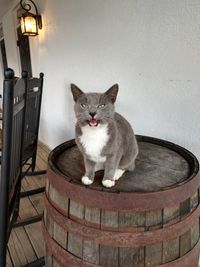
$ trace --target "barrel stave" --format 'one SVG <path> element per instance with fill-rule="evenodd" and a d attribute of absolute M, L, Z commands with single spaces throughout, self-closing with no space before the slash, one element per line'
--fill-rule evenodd
<path fill-rule="evenodd" d="M 99 264 L 100 260 L 99 249 L 99 245 L 87 240 L 84 240 L 83 243 L 83 260 L 91 263 L 98 264 Z"/>
<path fill-rule="evenodd" d="M 198 219 L 191 228 L 191 248 L 193 248 L 197 243 L 199 239 L 200 235 L 200 228 L 199 219 Z"/>
<path fill-rule="evenodd" d="M 155 243 L 157 244 L 147 245 L 145 248 L 145 266 L 155 266 L 162 263 L 162 243 Z M 146 213 L 146 222 L 145 227 L 147 231 L 153 230 L 154 229 L 158 229 L 162 227 L 163 218 L 162 217 L 162 210 L 154 210 L 156 211 L 151 211 Z"/>
<path fill-rule="evenodd" d="M 163 250 L 162 257 L 163 255 L 162 262 L 163 263 L 167 263 L 172 261 L 178 258 L 179 258 L 179 237 L 175 238 L 175 239 L 164 242 L 163 243 Z"/>
<path fill-rule="evenodd" d="M 56 241 L 62 248 L 67 249 L 68 235 L 66 231 L 60 226 L 55 222 L 54 221 L 53 230 L 53 239 L 56 240 Z"/>
<path fill-rule="evenodd" d="M 101 214 L 101 212 L 99 208 L 95 208 L 87 207 L 86 205 L 85 210 L 85 216 L 84 218 L 86 222 L 92 226 L 93 225 L 97 226 L 97 228 L 100 228 Z"/>
<path fill-rule="evenodd" d="M 79 258 L 82 258 L 83 256 L 83 240 L 78 237 L 78 236 L 73 233 L 69 233 L 68 231 L 68 242 L 67 251 L 68 251 Z"/>
<path fill-rule="evenodd" d="M 163 211 L 163 227 L 167 227 L 165 226 L 178 222 L 180 219 L 180 204 L 178 204 L 168 207 L 164 208 Z"/>

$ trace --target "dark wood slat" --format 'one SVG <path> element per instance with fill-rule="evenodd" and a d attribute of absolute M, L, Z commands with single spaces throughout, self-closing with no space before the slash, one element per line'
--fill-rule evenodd
<path fill-rule="evenodd" d="M 60 207 L 65 211 L 67 212 L 68 208 L 68 199 L 64 197 L 60 194 L 59 193 L 57 190 L 50 185 L 49 190 L 49 197 L 54 203 Z M 72 209 L 75 208 L 76 210 L 78 204 L 77 203 L 76 208 L 73 206 Z M 80 204 L 79 207 L 80 209 Z M 70 204 L 72 205 L 74 204 Z"/>
<path fill-rule="evenodd" d="M 100 229 L 100 220 L 101 212 L 99 208 L 95 208 L 85 207 L 85 220 L 90 223 L 96 224 L 97 228 L 99 226 Z"/>
<path fill-rule="evenodd" d="M 119 227 L 144 227 L 145 225 L 145 212 L 119 212 Z"/>
<path fill-rule="evenodd" d="M 169 241 L 163 242 L 163 250 L 162 254 L 163 258 L 163 263 L 167 263 L 179 257 L 179 237 L 176 237 L 178 238 Z M 179 204 L 171 207 L 168 207 L 163 210 L 163 224 L 164 226 L 175 223 L 175 222 L 180 220 L 180 206 Z"/>
<path fill-rule="evenodd" d="M 186 254 L 186 253 L 190 251 L 191 247 L 191 230 L 188 231 L 180 237 L 180 256 L 182 256 Z"/>
<path fill-rule="evenodd" d="M 59 225 L 54 222 L 54 231 L 53 238 L 57 241 L 59 245 L 63 247 L 65 249 L 67 249 L 67 232 L 63 230 L 63 228 L 59 226 Z"/>
<path fill-rule="evenodd" d="M 158 243 L 158 244 L 146 246 L 145 251 L 145 266 L 155 266 L 162 263 L 162 243 Z M 146 228 L 149 229 L 157 229 L 162 227 L 162 219 L 163 221 L 162 214 L 162 210 L 157 210 L 155 211 L 147 212 L 146 215 Z"/>
<path fill-rule="evenodd" d="M 72 233 L 68 233 L 68 251 L 80 258 L 83 256 L 83 241 L 77 236 Z M 69 213 L 70 216 L 75 216 L 75 218 L 78 218 L 83 219 L 84 217 L 84 212 L 85 210 L 83 205 L 77 202 L 70 200 Z"/>
<path fill-rule="evenodd" d="M 120 248 L 119 255 L 119 267 L 143 267 L 144 265 L 144 248 L 142 247 L 137 248 L 133 247 L 128 247 L 130 248 Z"/>
<path fill-rule="evenodd" d="M 100 264 L 104 266 L 117 267 L 119 266 L 118 255 L 119 257 L 119 249 L 117 248 L 101 245 L 100 246 Z M 105 227 L 112 228 L 118 228 L 118 212 L 105 210 L 102 210 L 101 213 L 101 228 L 104 229 Z"/>
<path fill-rule="evenodd" d="M 115 267 L 119 267 L 119 263 L 118 259 L 119 255 L 119 249 L 117 248 L 115 248 L 107 246 L 102 246 L 101 244 L 100 249 L 100 265 L 104 266 Z"/>
<path fill-rule="evenodd" d="M 199 239 L 200 231 L 199 218 L 195 223 L 193 227 L 191 229 L 191 248 L 193 248 L 195 246 Z"/>
<path fill-rule="evenodd" d="M 82 256 L 83 248 L 83 241 L 77 236 L 71 233 L 68 233 L 68 248 L 67 250 L 74 255 L 80 258 L 82 258 L 83 254 Z"/>
<path fill-rule="evenodd" d="M 179 238 L 176 238 L 176 239 L 164 242 L 163 243 L 163 263 L 167 263 L 176 259 L 179 257 Z"/>
<path fill-rule="evenodd" d="M 124 248 L 119 248 L 119 267 L 125 267 L 123 266 L 130 267 L 143 267 L 144 265 L 144 247 L 126 247 Z M 140 227 L 145 225 L 145 213 L 130 212 L 128 213 L 123 212 L 119 212 L 119 227 Z"/>
<path fill-rule="evenodd" d="M 198 204 L 198 191 L 196 192 L 191 196 L 190 201 L 190 211 L 194 210 L 197 206 Z"/>
<path fill-rule="evenodd" d="M 183 202 L 180 204 L 180 214 L 181 218 L 188 214 L 190 211 L 190 204 L 191 206 L 190 202 L 190 198 L 187 199 Z"/>
<path fill-rule="evenodd" d="M 82 206 L 82 204 L 72 200 L 70 200 L 69 212 L 69 216 L 75 216 L 73 217 L 83 219 L 84 217 L 85 208 L 83 204 Z M 51 188 L 51 185 L 50 186 Z"/>
<path fill-rule="evenodd" d="M 101 228 L 104 229 L 105 227 L 114 228 L 118 228 L 119 223 L 118 222 L 118 212 L 114 211 L 110 211 L 102 209 L 101 214 Z"/>
<path fill-rule="evenodd" d="M 100 259 L 99 250 L 99 245 L 94 243 L 94 242 L 89 241 L 85 240 L 83 242 L 83 258 L 84 260 L 95 264 L 99 264 L 99 257 Z M 85 220 L 89 223 L 95 224 L 97 228 L 99 227 L 100 229 L 100 209 L 98 208 L 92 208 L 86 207 L 85 210 Z"/>
<path fill-rule="evenodd" d="M 163 211 L 163 225 L 174 223 L 175 221 L 179 221 L 180 219 L 180 205 L 178 204 L 176 205 L 172 205 L 174 206 L 164 208 Z"/>
<path fill-rule="evenodd" d="M 99 257 L 100 259 L 99 250 L 99 245 L 94 243 L 90 241 L 84 240 L 83 243 L 83 259 L 86 261 L 91 262 L 89 263 L 99 264 Z"/>

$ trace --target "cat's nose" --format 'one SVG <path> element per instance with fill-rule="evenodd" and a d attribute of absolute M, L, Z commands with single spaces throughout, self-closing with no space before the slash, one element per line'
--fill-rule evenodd
<path fill-rule="evenodd" d="M 97 112 L 89 112 L 89 114 L 93 119 L 95 117 L 96 113 Z"/>

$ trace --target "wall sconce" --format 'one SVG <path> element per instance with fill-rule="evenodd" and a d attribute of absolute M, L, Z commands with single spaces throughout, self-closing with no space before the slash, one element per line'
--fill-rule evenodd
<path fill-rule="evenodd" d="M 21 0 L 20 3 L 21 6 L 23 10 L 27 11 L 21 15 L 20 19 L 21 31 L 23 35 L 31 36 L 35 36 L 38 35 L 38 29 L 42 29 L 42 20 L 41 15 L 38 14 L 38 12 L 37 8 L 35 4 L 32 0 L 29 0 L 33 5 L 35 9 L 35 14 L 29 12 L 31 9 L 31 5 L 25 3 L 24 5 L 22 4 L 23 0 Z"/>

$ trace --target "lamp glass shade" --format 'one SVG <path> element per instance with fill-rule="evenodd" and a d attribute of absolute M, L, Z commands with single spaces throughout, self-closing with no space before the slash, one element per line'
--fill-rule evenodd
<path fill-rule="evenodd" d="M 36 16 L 26 15 L 28 16 L 22 16 L 20 19 L 21 31 L 23 35 L 27 35 L 32 36 L 38 35 L 38 29 L 37 20 Z"/>

